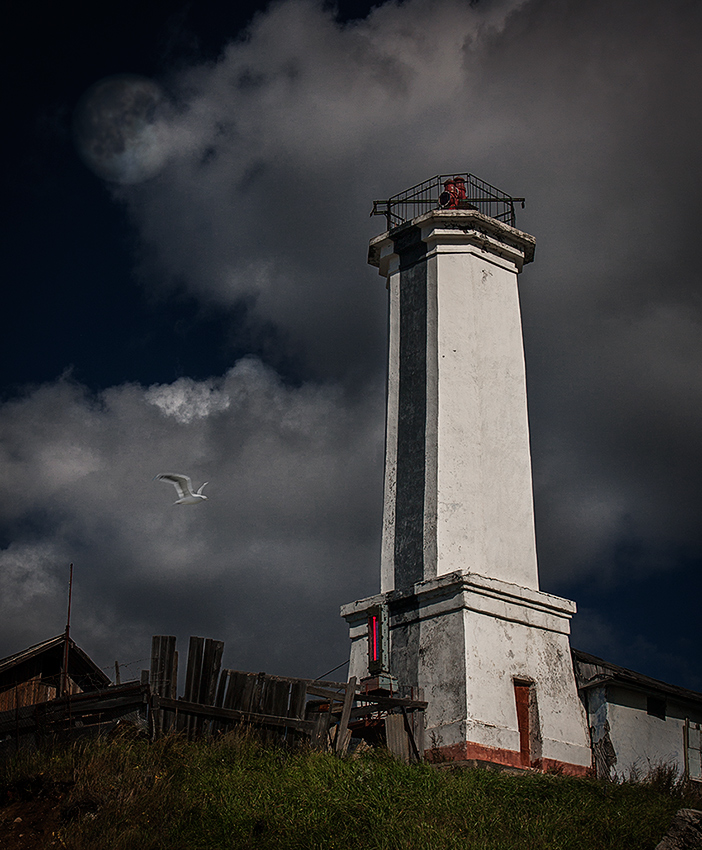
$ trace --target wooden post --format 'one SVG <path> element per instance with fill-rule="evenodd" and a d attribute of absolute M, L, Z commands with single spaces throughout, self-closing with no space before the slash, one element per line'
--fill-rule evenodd
<path fill-rule="evenodd" d="M 198 690 L 199 696 L 195 701 L 205 705 L 213 705 L 215 700 L 215 694 L 221 663 L 224 645 L 222 641 L 213 640 L 209 638 L 205 640 L 201 677 Z M 201 731 L 208 730 L 211 726 L 209 721 L 200 719 L 197 728 Z"/>
<path fill-rule="evenodd" d="M 335 749 L 337 754 L 341 755 L 346 753 L 349 744 L 347 733 L 349 720 L 356 690 L 356 677 L 354 676 L 349 679 L 346 688 L 341 717 L 337 732 Z"/>
<path fill-rule="evenodd" d="M 411 749 L 417 763 L 421 763 L 422 759 L 412 729 L 407 712 L 404 706 L 401 706 L 401 710 L 404 722 L 404 726 Z M 415 711 L 413 714 L 413 720 L 416 713 Z"/>
<path fill-rule="evenodd" d="M 389 751 L 399 760 L 408 763 L 409 761 L 409 749 L 408 736 L 406 731 L 404 719 L 401 714 L 391 714 L 386 715 L 385 722 L 386 744 Z"/>
<path fill-rule="evenodd" d="M 184 700 L 191 702 L 197 702 L 202 671 L 202 658 L 204 643 L 203 637 L 190 636 L 186 675 Z M 197 719 L 193 717 L 187 717 L 178 725 L 184 728 L 189 738 L 197 730 Z"/>
<path fill-rule="evenodd" d="M 163 697 L 171 697 L 176 687 L 177 671 L 177 663 L 176 640 L 175 636 L 155 635 L 152 640 L 150 679 L 151 692 Z M 154 733 L 157 735 L 169 729 L 173 721 L 172 711 L 165 713 L 159 709 L 154 711 Z"/>

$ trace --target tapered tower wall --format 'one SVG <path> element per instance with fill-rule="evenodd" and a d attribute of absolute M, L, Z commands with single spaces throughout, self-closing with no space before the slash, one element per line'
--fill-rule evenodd
<path fill-rule="evenodd" d="M 539 591 L 535 540 L 525 370 L 517 279 L 524 264 L 533 260 L 535 240 L 529 235 L 472 209 L 431 211 L 370 241 L 369 260 L 386 279 L 389 291 L 389 357 L 383 526 L 380 594 L 342 607 L 352 640 L 349 676 L 368 677 L 367 612 L 374 606 L 387 606 L 389 629 L 389 674 L 402 684 L 422 689 L 428 702 L 426 743 L 433 755 L 458 759 L 474 758 L 512 765 L 561 768 L 572 773 L 586 773 L 591 763 L 588 730 L 575 685 L 568 636 L 575 603 Z"/>

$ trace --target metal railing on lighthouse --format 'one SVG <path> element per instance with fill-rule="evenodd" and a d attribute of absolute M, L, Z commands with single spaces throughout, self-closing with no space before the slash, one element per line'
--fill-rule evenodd
<path fill-rule="evenodd" d="M 373 201 L 373 208 L 370 215 L 382 215 L 386 217 L 387 229 L 390 230 L 423 213 L 437 208 L 452 209 L 472 209 L 514 227 L 516 222 L 515 203 L 520 203 L 523 209 L 525 204 L 525 198 L 510 196 L 483 180 L 469 173 L 455 172 L 451 174 L 437 175 L 387 199 Z"/>

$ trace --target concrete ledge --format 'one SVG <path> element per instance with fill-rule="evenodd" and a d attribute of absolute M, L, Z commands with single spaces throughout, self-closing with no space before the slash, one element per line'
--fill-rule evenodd
<path fill-rule="evenodd" d="M 368 609 L 379 604 L 388 604 L 391 616 L 391 627 L 421 620 L 464 609 L 510 621 L 565 634 L 569 634 L 569 622 L 576 609 L 574 602 L 539 591 L 468 572 L 456 572 L 414 584 L 411 590 L 391 591 L 341 606 L 341 614 L 352 627 L 364 627 Z"/>
<path fill-rule="evenodd" d="M 533 236 L 508 225 L 475 210 L 450 210 L 434 209 L 370 240 L 368 262 L 372 265 L 378 267 L 381 275 L 386 277 L 390 273 L 394 254 L 394 239 L 400 236 L 404 228 L 415 226 L 422 228 L 422 239 L 428 243 L 446 238 L 455 243 L 458 237 L 477 245 L 490 243 L 489 250 L 510 260 L 521 270 L 522 265 L 533 262 L 536 242 Z"/>

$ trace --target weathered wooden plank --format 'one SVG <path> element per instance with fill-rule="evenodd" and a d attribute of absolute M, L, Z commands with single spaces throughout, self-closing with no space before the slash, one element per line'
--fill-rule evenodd
<path fill-rule="evenodd" d="M 154 698 L 156 707 L 161 708 L 176 709 L 181 713 L 195 716 L 221 719 L 281 727 L 288 727 L 311 733 L 315 726 L 314 721 L 299 720 L 294 718 L 280 717 L 253 712 L 248 712 L 221 708 L 188 702 L 182 699 L 175 700 L 158 697 Z"/>
<path fill-rule="evenodd" d="M 138 684 L 127 687 L 111 689 L 93 694 L 82 694 L 71 698 L 69 715 L 69 701 L 65 699 L 55 700 L 0 713 L 0 734 L 14 733 L 19 727 L 20 731 L 29 730 L 40 726 L 49 730 L 54 725 L 67 723 L 70 715 L 72 721 L 91 722 L 91 718 L 129 713 L 144 706 L 149 688 Z"/>
<path fill-rule="evenodd" d="M 403 706 L 401 710 L 406 733 L 411 752 L 416 762 L 419 763 L 423 761 L 423 751 L 419 750 L 416 738 L 415 731 L 418 727 L 418 721 L 424 722 L 423 712 L 414 712 L 411 716 Z"/>
<path fill-rule="evenodd" d="M 263 713 L 283 717 L 289 716 L 288 713 L 290 686 L 290 682 L 274 679 L 267 677 L 267 686 L 263 704 Z M 278 733 L 270 729 L 267 739 L 272 740 Z"/>
<path fill-rule="evenodd" d="M 179 655 L 174 646 L 169 692 L 166 696 L 173 698 L 177 698 L 178 674 L 178 667 Z"/>
<path fill-rule="evenodd" d="M 263 704 L 264 713 L 271 714 L 278 716 L 287 716 L 288 714 L 290 683 L 278 680 L 267 679 L 267 688 Z"/>
<path fill-rule="evenodd" d="M 307 694 L 314 696 L 318 696 L 326 699 L 343 700 L 346 690 L 346 685 L 341 686 L 338 690 L 332 690 L 328 688 L 323 688 L 313 684 L 307 684 Z"/>
<path fill-rule="evenodd" d="M 220 669 L 224 645 L 222 641 L 215 640 L 207 638 L 205 642 L 204 649 L 202 673 L 197 701 L 206 705 L 213 705 L 215 698 L 215 692 Z"/>
<path fill-rule="evenodd" d="M 227 686 L 231 676 L 232 672 L 231 670 L 225 668 L 221 672 L 214 703 L 215 707 L 223 707 Z"/>
<path fill-rule="evenodd" d="M 291 681 L 290 701 L 289 703 L 288 716 L 300 718 L 304 717 L 307 693 L 307 684 L 303 681 Z"/>
<path fill-rule="evenodd" d="M 165 660 L 165 652 L 167 636 L 159 635 L 154 635 L 152 639 L 150 675 L 150 683 L 152 691 L 160 694 L 165 692 L 163 687 L 165 668 L 164 664 Z M 161 732 L 163 724 L 163 716 L 162 712 L 155 712 L 152 719 L 154 726 L 156 732 Z"/>
<path fill-rule="evenodd" d="M 331 718 L 331 710 L 318 713 L 314 721 L 306 721 L 314 723 L 311 739 L 311 746 L 316 749 L 324 750 L 328 750 L 328 737 Z"/>
<path fill-rule="evenodd" d="M 351 730 L 347 728 L 343 735 L 340 730 L 340 726 L 337 724 L 331 728 L 329 735 L 329 743 L 332 750 L 338 754 L 345 754 L 347 751 L 351 740 L 352 734 Z"/>
<path fill-rule="evenodd" d="M 238 690 L 241 679 L 240 678 L 240 673 L 230 670 L 226 691 L 222 707 L 232 709 L 239 709 L 240 707 L 238 696 Z"/>
<path fill-rule="evenodd" d="M 224 644 L 220 641 L 207 638 L 204 645 L 201 674 L 197 689 L 197 695 L 193 697 L 193 701 L 206 705 L 214 705 L 215 690 L 219 673 Z M 193 732 L 201 733 L 209 731 L 202 726 L 208 722 L 202 719 L 197 719 Z"/>
<path fill-rule="evenodd" d="M 351 677 L 347 685 L 340 722 L 337 730 L 336 747 L 335 747 L 337 754 L 344 754 L 348 747 L 348 742 L 351 736 L 347 736 L 348 724 L 356 689 L 356 677 Z"/>
<path fill-rule="evenodd" d="M 250 706 L 249 710 L 255 712 L 263 714 L 264 713 L 263 708 L 267 687 L 267 678 L 265 672 L 260 672 L 255 677 L 253 684 L 253 690 L 250 702 Z"/>
<path fill-rule="evenodd" d="M 224 707 L 236 710 L 247 711 L 251 710 L 257 678 L 257 674 L 237 671 L 232 673 L 232 675 Z"/>
<path fill-rule="evenodd" d="M 150 683 L 153 691 L 158 693 L 158 686 L 160 682 L 160 672 L 159 670 L 161 654 L 161 636 L 155 635 L 152 638 L 152 642 L 150 664 Z"/>
<path fill-rule="evenodd" d="M 213 703 L 215 707 L 222 708 L 224 704 L 227 686 L 230 678 L 231 671 L 225 668 L 221 670 Z M 220 720 L 214 720 L 211 724 L 211 733 L 216 734 L 226 728 L 226 723 Z"/>
<path fill-rule="evenodd" d="M 201 678 L 202 674 L 202 660 L 204 645 L 204 638 L 195 636 L 190 636 L 184 696 L 185 700 L 196 702 L 198 698 Z M 186 717 L 182 720 L 179 719 L 178 728 L 183 729 L 189 737 L 196 731 L 196 722 L 194 718 Z"/>
<path fill-rule="evenodd" d="M 169 636 L 166 639 L 167 642 L 164 648 L 164 666 L 163 695 L 167 697 L 175 697 L 177 694 L 177 674 L 178 654 L 176 650 L 176 638 Z M 162 725 L 163 731 L 169 731 L 175 725 L 175 716 L 170 712 L 164 712 L 162 719 Z"/>
<path fill-rule="evenodd" d="M 137 693 L 132 695 L 125 695 L 105 696 L 75 705 L 71 704 L 70 712 L 73 717 L 77 717 L 101 711 L 105 712 L 128 707 L 136 708 L 145 704 L 146 696 Z M 68 714 L 68 708 L 65 704 L 60 706 L 44 703 L 34 708 L 49 721 L 53 721 L 54 718 Z"/>
<path fill-rule="evenodd" d="M 387 749 L 399 760 L 409 764 L 409 744 L 403 716 L 400 714 L 388 714 L 384 720 Z"/>
<path fill-rule="evenodd" d="M 172 636 L 155 635 L 152 639 L 151 666 L 150 684 L 153 691 L 167 696 L 171 694 L 173 679 L 173 670 L 176 638 Z"/>

